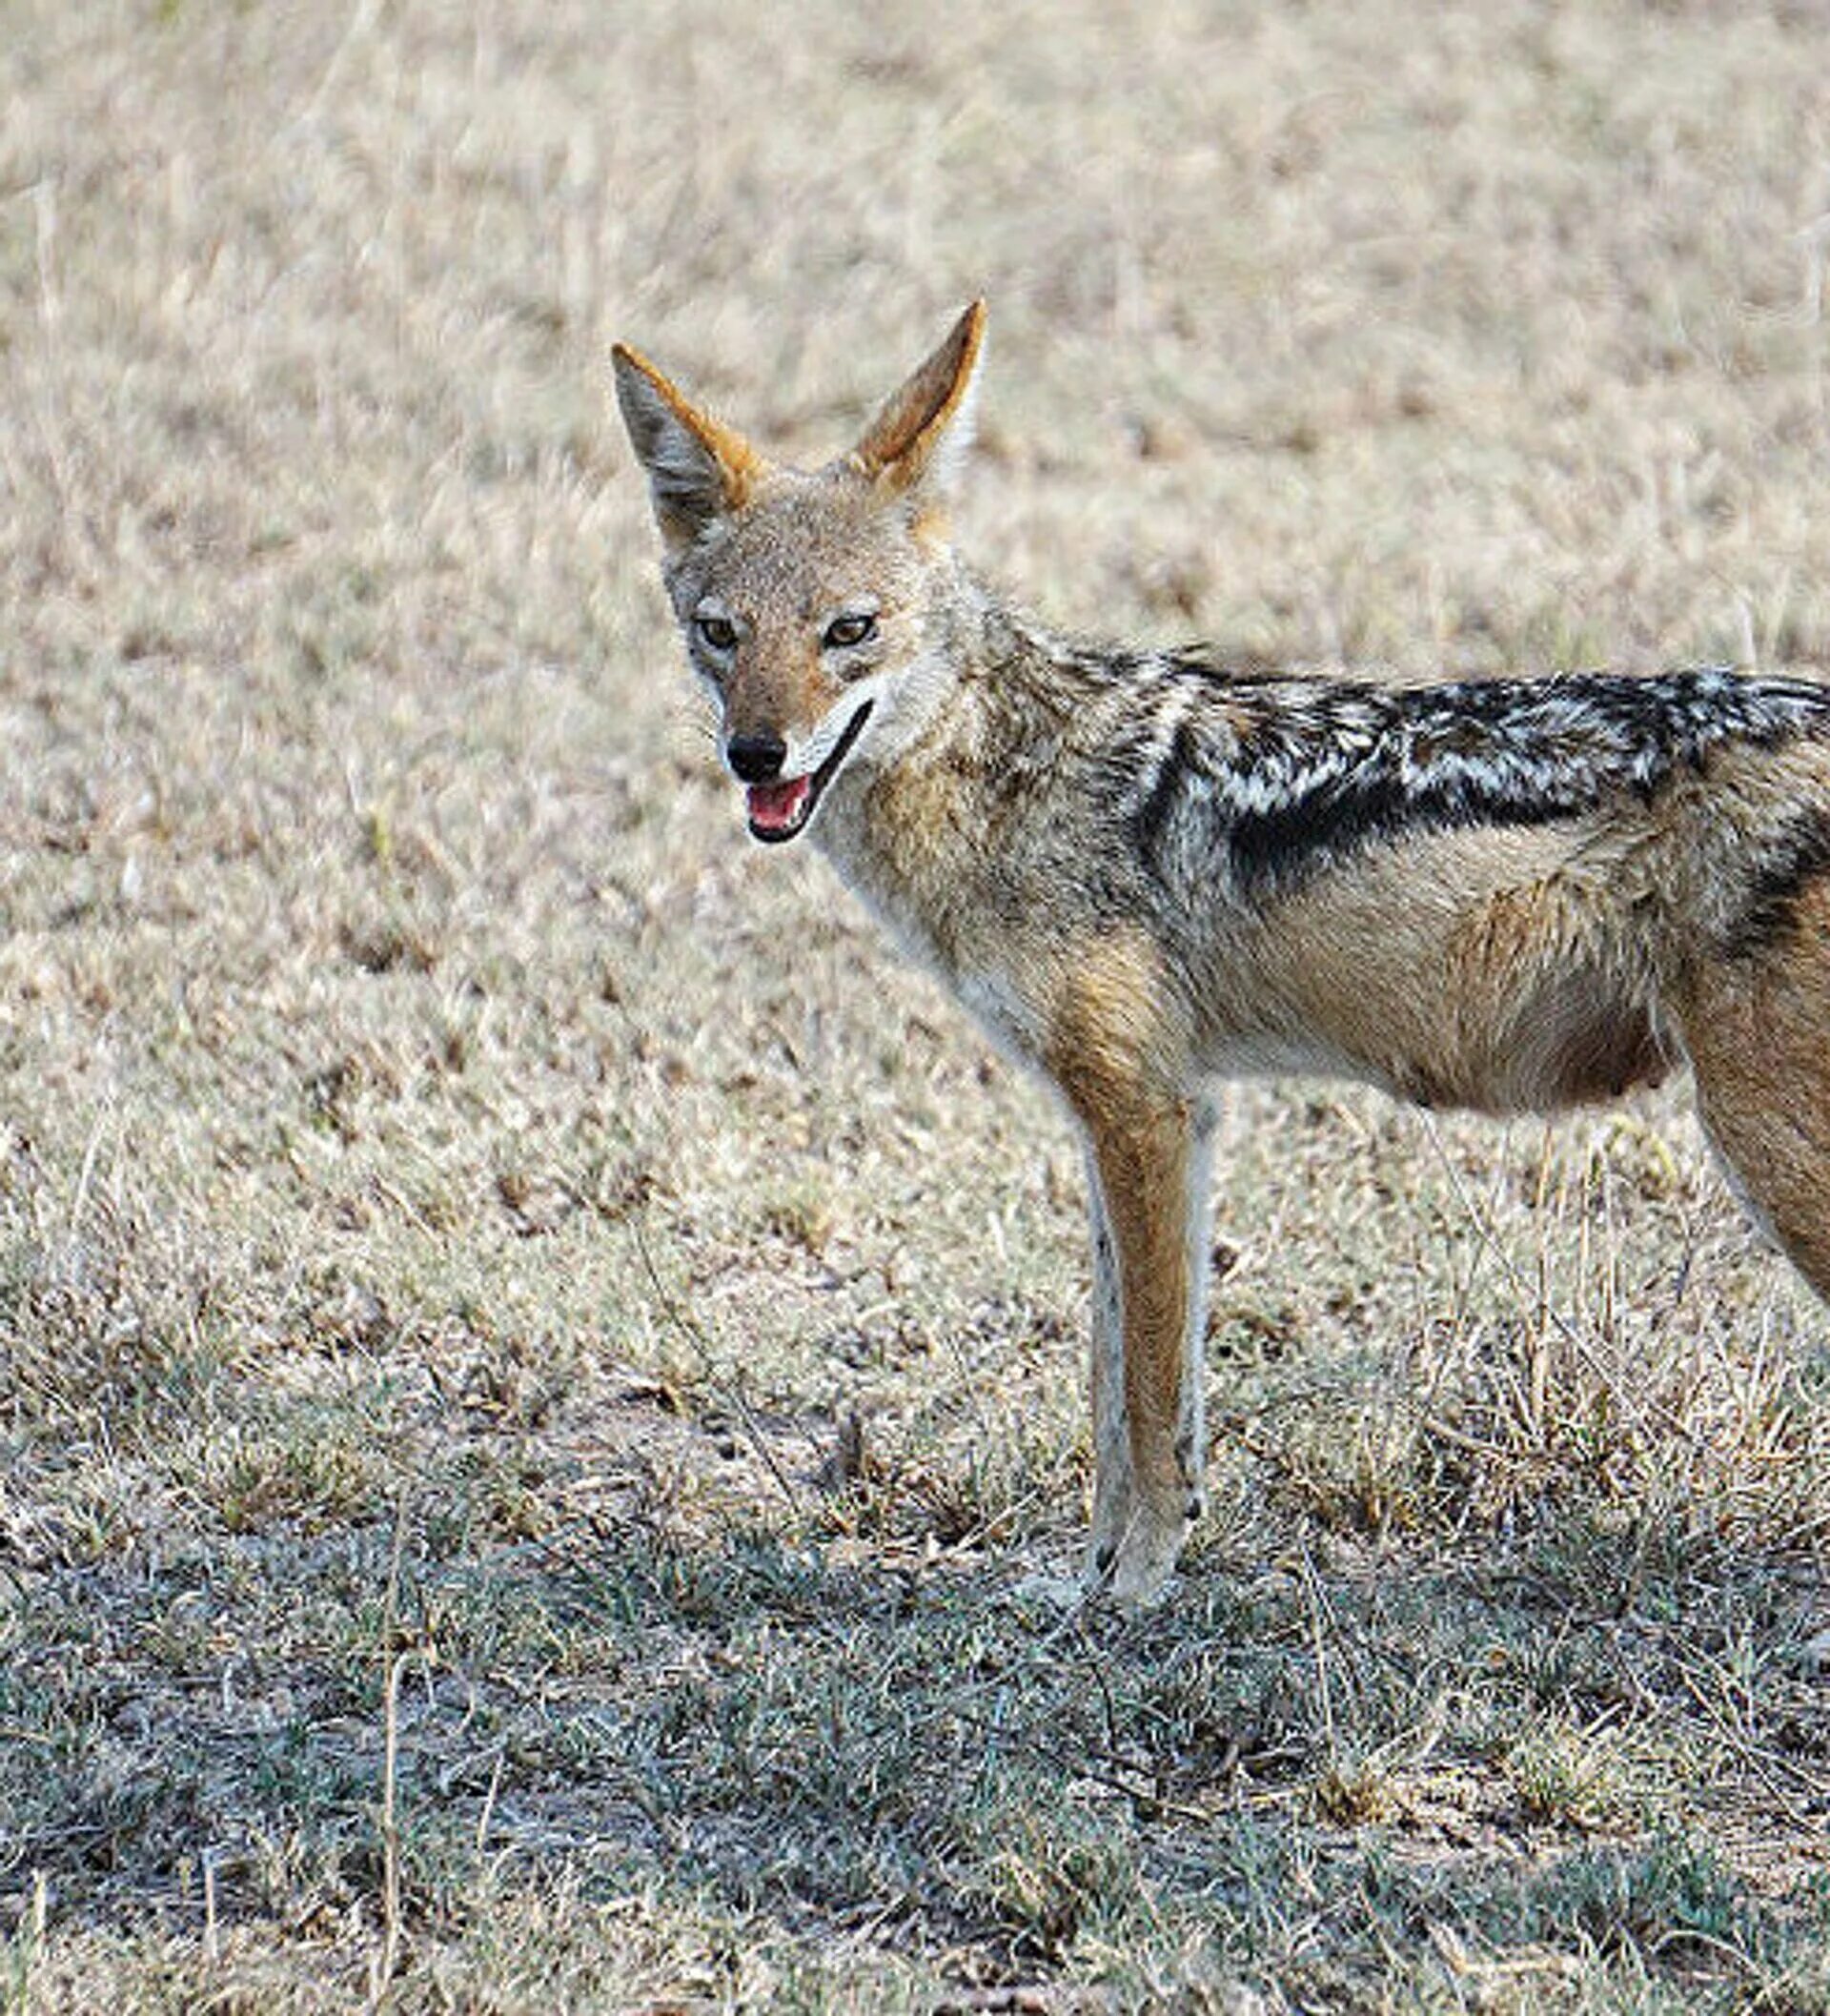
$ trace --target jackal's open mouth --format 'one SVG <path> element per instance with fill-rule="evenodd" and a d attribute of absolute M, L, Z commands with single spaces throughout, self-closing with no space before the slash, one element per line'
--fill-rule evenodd
<path fill-rule="evenodd" d="M 825 760 L 813 772 L 769 784 L 749 785 L 746 796 L 749 829 L 753 837 L 767 844 L 791 840 L 805 826 L 825 788 L 851 749 L 873 708 L 874 701 L 866 701 L 857 709 Z"/>

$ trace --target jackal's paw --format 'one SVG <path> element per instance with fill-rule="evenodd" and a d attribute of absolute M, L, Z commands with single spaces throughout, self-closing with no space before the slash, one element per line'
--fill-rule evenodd
<path fill-rule="evenodd" d="M 1102 1540 L 1097 1529 L 1088 1554 L 1085 1574 L 1088 1586 L 1103 1588 L 1120 1606 L 1142 1609 L 1160 1601 L 1166 1594 L 1190 1521 L 1179 1512 L 1167 1517 L 1153 1517 L 1141 1505 L 1136 1505 L 1122 1534 L 1114 1540 Z"/>
<path fill-rule="evenodd" d="M 1184 1535 L 1179 1527 L 1174 1530 L 1134 1534 L 1121 1549 L 1111 1574 L 1109 1588 L 1112 1600 L 1126 1608 L 1142 1609 L 1153 1606 L 1167 1595 Z"/>

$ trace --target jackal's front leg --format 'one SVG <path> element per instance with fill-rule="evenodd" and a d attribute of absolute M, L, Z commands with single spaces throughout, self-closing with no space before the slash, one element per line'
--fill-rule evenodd
<path fill-rule="evenodd" d="M 1205 1323 L 1212 1112 L 1205 1103 L 1144 1101 L 1128 1125 L 1108 1111 L 1088 1139 L 1088 1167 L 1093 1252 L 1092 1389 L 1096 1465 L 1093 1514 L 1087 1566 L 1089 1581 L 1108 1579 L 1120 1599 L 1145 1603 L 1161 1592 L 1203 1498 L 1202 1346 Z"/>
<path fill-rule="evenodd" d="M 1188 1050 L 1159 950 L 1146 938 L 1121 935 L 1077 947 L 1057 1007 L 1046 1063 L 1087 1133 L 1095 1278 L 1092 1375 L 1097 1476 L 1088 1572 L 1123 1600 L 1144 1603 L 1161 1593 L 1201 1503 L 1202 1445 L 1200 1356 L 1204 1321 L 1210 1109 L 1189 1092 Z"/>

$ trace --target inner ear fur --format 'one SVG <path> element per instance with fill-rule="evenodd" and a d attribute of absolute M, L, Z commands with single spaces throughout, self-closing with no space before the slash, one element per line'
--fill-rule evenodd
<path fill-rule="evenodd" d="M 896 491 L 907 489 L 935 470 L 945 479 L 970 441 L 970 400 L 985 335 L 986 310 L 983 300 L 975 300 L 966 309 L 946 337 L 879 411 L 847 459 L 877 482 Z"/>

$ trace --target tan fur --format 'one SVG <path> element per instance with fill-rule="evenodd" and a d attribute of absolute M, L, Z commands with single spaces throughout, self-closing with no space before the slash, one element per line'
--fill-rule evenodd
<path fill-rule="evenodd" d="M 762 840 L 809 835 L 907 950 L 933 967 L 999 1043 L 1050 1083 L 1085 1135 L 1091 1208 L 1096 1476 L 1089 1573 L 1133 1601 L 1162 1590 L 1199 1497 L 1210 1082 L 1228 1073 L 1311 1070 L 1350 1074 L 1411 1099 L 1494 1110 L 1547 1110 L 1654 1081 L 1688 1058 L 1704 1123 L 1743 1194 L 1810 1281 L 1830 1295 L 1830 698 L 1806 682 L 1739 682 L 1725 674 L 1400 690 L 1269 677 L 1190 657 L 1089 649 L 1054 637 L 983 589 L 946 546 L 941 527 L 985 327 L 976 303 L 844 455 L 812 474 L 773 466 L 628 349 L 617 351 L 618 396 L 654 490 L 670 594 Z"/>
<path fill-rule="evenodd" d="M 1655 987 L 1648 946 L 1622 926 L 1618 864 L 1592 869 L 1570 862 L 1566 839 L 1533 830 L 1499 834 L 1476 831 L 1422 837 L 1288 904 L 1262 955 L 1263 985 L 1289 1005 L 1292 1023 L 1372 1070 L 1375 1080 L 1423 1105 L 1470 1107 L 1495 1112 L 1532 1110 L 1620 1091 L 1662 1075 L 1661 1056 L 1647 1016 Z"/>
<path fill-rule="evenodd" d="M 1200 1501 L 1199 1465 L 1190 1423 L 1198 1409 L 1197 1372 L 1190 1348 L 1190 1309 L 1198 1293 L 1186 1219 L 1195 1132 L 1194 1106 L 1185 1089 L 1186 1063 L 1177 1035 L 1165 1029 L 1168 988 L 1157 950 L 1141 933 L 1077 947 L 1047 1035 L 1044 1066 L 1087 1131 L 1091 1176 L 1102 1198 L 1119 1288 L 1119 1366 L 1094 1359 L 1095 1418 L 1111 1404 L 1100 1387 L 1117 1372 L 1122 1383 L 1123 1446 L 1110 1452 L 1094 1517 L 1093 1567 L 1113 1574 L 1115 1594 L 1132 1599 L 1149 1596 L 1166 1576 Z"/>
<path fill-rule="evenodd" d="M 1711 1139 L 1726 1161 L 1736 1186 L 1779 1246 L 1825 1299 L 1830 1299 L 1830 883 L 1820 882 L 1800 899 L 1789 937 L 1767 955 L 1745 963 L 1703 962 L 1694 967 L 1675 988 L 1672 1006 L 1695 1071 L 1699 1113 Z"/>

